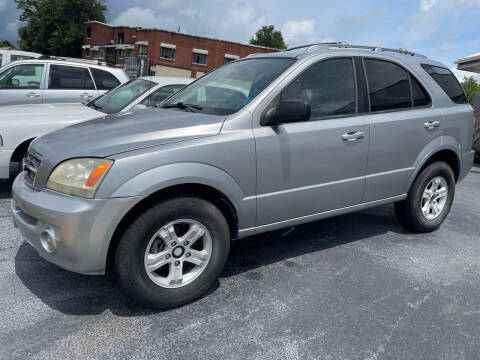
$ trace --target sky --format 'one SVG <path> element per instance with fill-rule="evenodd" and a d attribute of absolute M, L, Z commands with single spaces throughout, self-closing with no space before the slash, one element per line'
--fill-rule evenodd
<path fill-rule="evenodd" d="M 288 46 L 325 41 L 345 41 L 352 44 L 370 45 L 382 47 L 401 48 L 424 54 L 433 59 L 443 63 L 453 70 L 455 69 L 454 61 L 465 56 L 480 52 L 480 0 L 393 0 L 389 1 L 373 0 L 339 0 L 335 1 L 317 0 L 166 0 L 107 0 L 108 11 L 107 22 L 116 25 L 152 27 L 176 31 L 180 26 L 181 32 L 246 43 L 261 26 L 270 24 L 281 30 Z M 19 13 L 13 0 L 0 0 L 0 40 L 5 39 L 16 42 L 18 38 L 17 29 L 21 25 L 18 20 Z M 455 70 L 457 77 L 462 78 L 464 73 Z M 480 80 L 480 74 L 475 76 Z"/>

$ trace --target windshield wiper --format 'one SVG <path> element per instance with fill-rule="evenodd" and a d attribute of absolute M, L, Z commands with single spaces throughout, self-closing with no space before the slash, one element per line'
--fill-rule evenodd
<path fill-rule="evenodd" d="M 204 109 L 200 106 L 195 104 L 184 104 L 183 102 L 179 102 L 175 104 L 167 104 L 162 107 L 166 109 L 171 108 L 177 108 L 188 111 L 193 112 L 197 112 L 197 110 L 201 110 Z"/>

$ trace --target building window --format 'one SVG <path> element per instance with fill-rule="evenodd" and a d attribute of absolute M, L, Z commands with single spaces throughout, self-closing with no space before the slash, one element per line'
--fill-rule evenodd
<path fill-rule="evenodd" d="M 148 46 L 144 45 L 139 45 L 138 48 L 138 56 L 147 56 L 148 48 Z"/>
<path fill-rule="evenodd" d="M 193 53 L 192 63 L 197 65 L 201 65 L 205 66 L 207 63 L 207 61 L 208 51 L 204 50 L 195 49 L 194 48 Z"/>
<path fill-rule="evenodd" d="M 118 33 L 117 38 L 119 44 L 120 44 L 124 43 L 124 33 Z"/>
<path fill-rule="evenodd" d="M 119 51 L 118 49 L 118 57 L 119 59 L 123 59 L 125 56 L 125 51 L 124 49 L 120 49 Z"/>
<path fill-rule="evenodd" d="M 224 64 L 227 64 L 228 63 L 236 60 L 240 58 L 239 57 L 238 55 L 226 54 L 224 56 Z"/>
<path fill-rule="evenodd" d="M 160 56 L 162 59 L 175 60 L 175 55 L 176 49 L 174 48 L 166 47 L 162 46 L 161 49 L 161 54 Z"/>
<path fill-rule="evenodd" d="M 126 49 L 125 52 L 125 57 L 133 57 L 133 50 L 131 49 Z"/>
<path fill-rule="evenodd" d="M 97 50 L 93 50 L 92 53 L 93 58 L 98 59 L 104 59 L 105 55 L 105 50 L 104 48 L 100 48 Z"/>
<path fill-rule="evenodd" d="M 87 48 L 85 50 L 85 56 L 89 57 L 90 55 L 90 50 L 91 49 Z"/>
<path fill-rule="evenodd" d="M 91 37 L 91 27 L 87 27 L 87 38 L 90 39 Z"/>

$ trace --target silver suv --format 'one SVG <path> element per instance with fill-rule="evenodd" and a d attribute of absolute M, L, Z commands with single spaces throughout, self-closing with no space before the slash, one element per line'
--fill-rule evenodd
<path fill-rule="evenodd" d="M 254 55 L 228 64 L 206 75 L 166 100 L 159 108 L 106 117 L 65 128 L 35 140 L 31 145 L 27 168 L 14 182 L 11 210 L 23 237 L 47 260 L 69 270 L 86 274 L 101 274 L 112 268 L 126 292 L 148 306 L 161 308 L 179 305 L 197 298 L 207 290 L 220 274 L 227 260 L 231 240 L 393 202 L 398 219 L 412 231 L 427 232 L 437 229 L 447 216 L 453 201 L 456 183 L 464 178 L 471 168 L 474 155 L 472 148 L 473 112 L 458 81 L 445 66 L 426 57 L 405 51 L 333 43 L 308 46 L 273 54 Z"/>
<path fill-rule="evenodd" d="M 112 67 L 93 61 L 79 59 L 43 57 L 37 59 L 16 61 L 3 67 L 0 72 L 0 106 L 5 105 L 50 103 L 85 103 L 130 79 L 122 69 Z"/>

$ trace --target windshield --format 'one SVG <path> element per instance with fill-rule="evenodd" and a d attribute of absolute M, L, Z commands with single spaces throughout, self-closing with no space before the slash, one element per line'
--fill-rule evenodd
<path fill-rule="evenodd" d="M 135 79 L 115 88 L 89 103 L 88 106 L 92 107 L 107 114 L 114 114 L 119 112 L 138 97 L 142 95 L 156 85 L 154 82 L 142 79 Z"/>
<path fill-rule="evenodd" d="M 209 114 L 227 115 L 235 113 L 247 104 L 269 85 L 276 78 L 295 62 L 295 59 L 283 58 L 263 58 L 261 59 L 249 59 L 231 63 L 224 66 L 204 76 L 191 85 L 186 87 L 184 90 L 173 96 L 161 107 L 179 110 L 185 110 Z"/>

